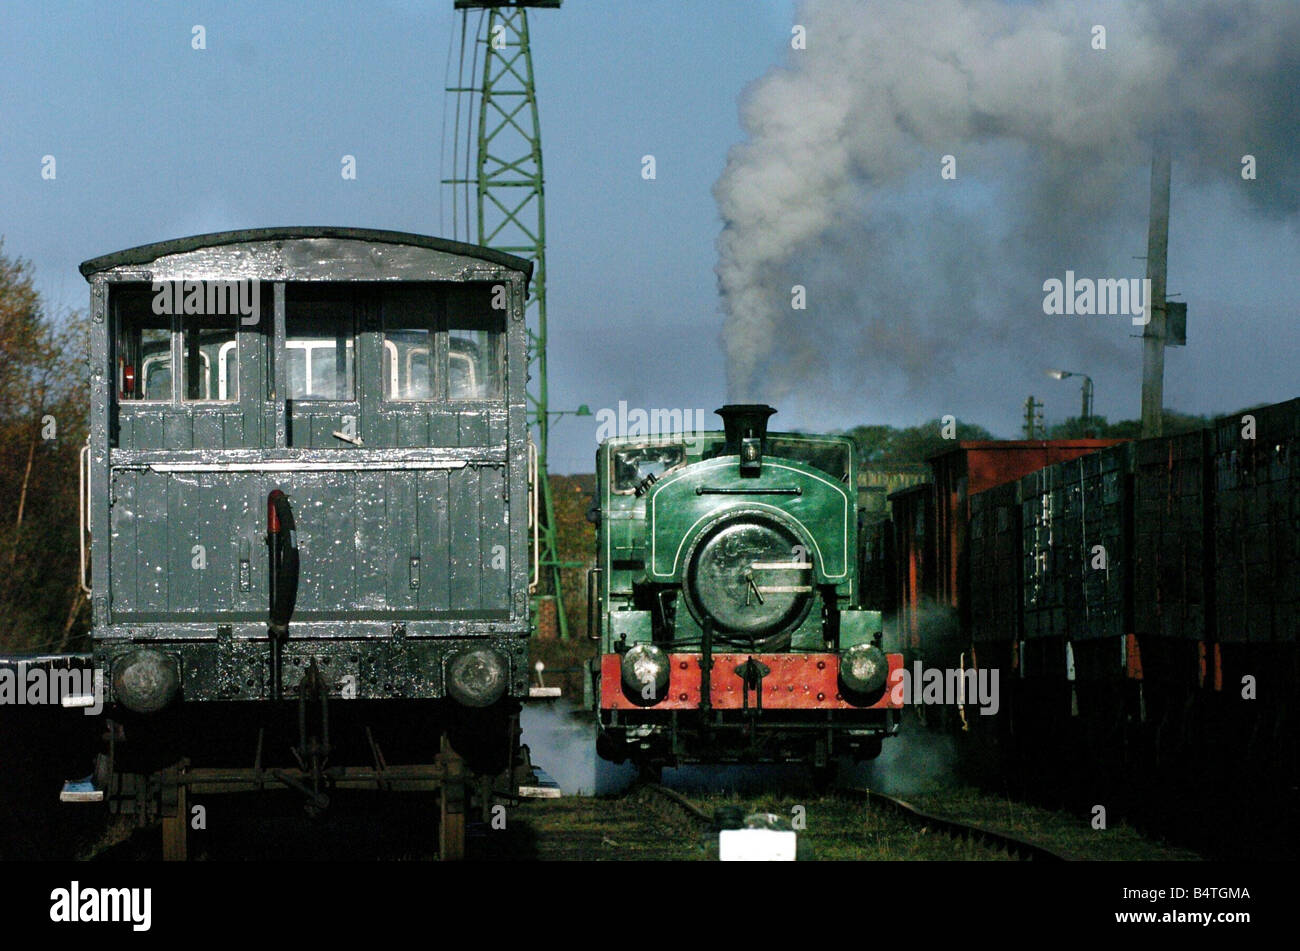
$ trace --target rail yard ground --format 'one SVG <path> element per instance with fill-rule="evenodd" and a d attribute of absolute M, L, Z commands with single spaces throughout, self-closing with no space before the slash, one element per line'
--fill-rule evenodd
<path fill-rule="evenodd" d="M 507 811 L 504 830 L 472 823 L 467 848 L 470 861 L 705 861 L 717 859 L 717 833 L 679 805 L 643 786 L 619 795 L 520 802 Z M 210 830 L 195 837 L 193 854 L 200 860 L 328 859 L 418 861 L 436 858 L 433 814 L 418 797 L 390 800 L 382 812 L 363 813 L 361 795 L 341 802 L 339 812 L 314 820 L 291 811 L 254 809 L 232 797 L 212 803 Z M 938 829 L 904 820 L 892 811 L 834 791 L 817 796 L 788 793 L 770 795 L 692 794 L 688 800 L 708 815 L 727 806 L 744 814 L 771 813 L 789 820 L 800 809 L 807 823 L 800 835 L 800 858 L 834 861 L 1009 861 L 1014 858 L 990 843 L 950 838 Z M 1095 831 L 1085 819 L 962 788 L 914 797 L 911 803 L 932 814 L 1009 834 L 1079 860 L 1196 861 L 1197 854 L 1147 838 L 1125 824 Z M 80 856 L 95 861 L 151 860 L 158 857 L 161 843 L 158 829 L 135 830 L 124 820 L 110 824 L 99 841 Z"/>
<path fill-rule="evenodd" d="M 616 799 L 583 797 L 525 804 L 511 813 L 517 837 L 530 843 L 534 858 L 592 860 L 716 860 L 717 836 L 679 808 L 642 789 Z M 724 806 L 737 807 L 746 814 L 769 813 L 788 819 L 802 806 L 808 825 L 800 835 L 802 857 L 819 860 L 854 861 L 1009 861 L 1011 857 L 995 847 L 972 841 L 956 841 L 929 827 L 913 825 L 888 811 L 833 793 L 820 796 L 692 796 L 691 801 L 707 813 Z M 1096 832 L 1081 818 L 997 799 L 969 789 L 957 793 L 919 797 L 913 803 L 926 811 L 1004 831 L 1080 858 L 1171 861 L 1200 859 L 1196 854 L 1147 839 L 1126 826 Z M 496 852 L 509 841 L 504 838 L 499 845 L 490 845 L 482 857 L 523 857 Z"/>
<path fill-rule="evenodd" d="M 533 709 L 547 718 L 527 723 L 524 740 L 531 743 L 535 761 L 569 788 L 608 790 L 608 796 L 575 795 L 548 801 L 524 801 L 507 808 L 505 830 L 471 823 L 467 851 L 470 860 L 692 861 L 716 858 L 716 833 L 679 806 L 640 787 L 624 788 L 630 775 L 594 776 L 588 724 L 564 705 Z M 413 861 L 436 860 L 436 801 L 430 796 L 354 792 L 333 794 L 330 809 L 317 820 L 305 816 L 299 795 L 282 790 L 259 797 L 245 794 L 204 797 L 206 829 L 191 833 L 191 857 L 203 861 L 250 861 L 283 859 Z M 1064 810 L 1029 804 L 1024 796 L 974 787 L 952 772 L 942 737 L 911 731 L 890 743 L 873 771 L 853 771 L 840 784 L 885 789 L 927 813 L 996 830 L 1079 859 L 1137 861 L 1196 860 L 1200 854 L 1167 843 L 1112 816 L 1106 830 L 1094 830 L 1085 806 Z M 791 820 L 795 806 L 802 806 L 807 825 L 801 836 L 803 853 L 818 860 L 915 861 L 1008 861 L 1012 856 L 980 842 L 954 840 L 940 830 L 905 820 L 891 810 L 837 792 L 816 794 L 801 770 L 789 768 L 766 772 L 734 767 L 720 774 L 696 770 L 669 771 L 664 780 L 710 817 L 723 806 L 746 815 L 765 811 Z M 111 819 L 98 806 L 60 804 L 54 795 L 67 770 L 64 756 L 50 758 L 35 737 L 58 735 L 50 725 L 20 732 L 0 793 L 7 830 L 0 838 L 0 855 L 6 858 L 78 859 L 109 863 L 156 860 L 162 852 L 159 827 L 136 829 L 130 816 Z M 49 741 L 63 749 L 67 738 Z"/>

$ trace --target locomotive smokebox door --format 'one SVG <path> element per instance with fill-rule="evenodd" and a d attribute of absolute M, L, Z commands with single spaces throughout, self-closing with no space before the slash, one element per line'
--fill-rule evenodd
<path fill-rule="evenodd" d="M 779 637 L 774 643 L 785 643 L 779 636 L 792 630 L 808 614 L 813 589 L 807 563 L 789 561 L 790 552 L 800 545 L 799 537 L 783 523 L 765 515 L 742 512 L 721 522 L 701 538 L 689 555 L 685 588 L 688 607 L 701 623 L 713 623 L 722 632 L 761 638 Z"/>
<path fill-rule="evenodd" d="M 755 477 L 761 473 L 763 455 L 766 448 L 768 418 L 777 412 L 775 408 L 762 404 L 728 404 L 715 411 L 724 420 L 725 440 L 724 455 L 738 455 L 740 460 L 739 471 L 742 476 Z"/>

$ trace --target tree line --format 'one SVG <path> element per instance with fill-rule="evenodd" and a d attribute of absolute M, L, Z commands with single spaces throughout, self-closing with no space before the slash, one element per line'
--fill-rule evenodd
<path fill-rule="evenodd" d="M 7 256 L 0 238 L 0 578 L 0 652 L 60 652 L 85 649 L 89 618 L 87 599 L 78 582 L 79 543 L 78 480 L 79 453 L 86 440 L 89 404 L 88 369 L 89 335 L 85 314 L 55 315 L 48 312 L 34 286 L 29 262 Z"/>

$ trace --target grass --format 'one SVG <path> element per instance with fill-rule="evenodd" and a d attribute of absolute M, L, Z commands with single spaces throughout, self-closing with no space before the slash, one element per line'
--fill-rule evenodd
<path fill-rule="evenodd" d="M 981 792 L 973 788 L 963 787 L 940 794 L 923 795 L 907 800 L 923 811 L 1011 834 L 1079 859 L 1106 861 L 1196 861 L 1201 857 L 1192 851 L 1145 836 L 1127 823 L 1120 822 L 1103 829 L 1093 829 L 1090 815 L 1084 816 L 1044 808 Z"/>

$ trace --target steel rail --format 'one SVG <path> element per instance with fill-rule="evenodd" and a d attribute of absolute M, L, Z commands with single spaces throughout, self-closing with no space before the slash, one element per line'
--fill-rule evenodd
<path fill-rule="evenodd" d="M 975 840 L 1000 849 L 1023 860 L 1052 862 L 1075 861 L 1076 857 L 1063 852 L 1055 851 L 1013 835 L 982 826 L 924 812 L 904 800 L 866 788 L 843 788 L 835 791 L 868 804 L 880 803 L 898 815 L 916 824 L 934 828 L 954 838 L 970 841 Z"/>
<path fill-rule="evenodd" d="M 633 791 L 640 789 L 648 790 L 663 798 L 667 799 L 679 806 L 695 819 L 706 824 L 712 828 L 715 824 L 715 819 L 677 792 L 655 783 L 642 783 L 633 787 Z"/>

